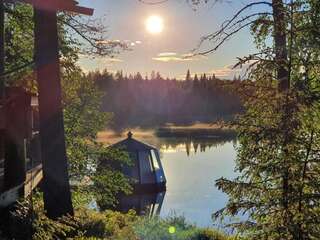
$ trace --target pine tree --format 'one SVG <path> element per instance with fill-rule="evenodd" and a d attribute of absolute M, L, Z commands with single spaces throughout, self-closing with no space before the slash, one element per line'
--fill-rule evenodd
<path fill-rule="evenodd" d="M 190 81 L 192 80 L 191 77 L 190 71 L 188 68 L 185 80 L 189 82 Z"/>
<path fill-rule="evenodd" d="M 241 90 L 245 104 L 246 113 L 242 115 L 237 123 L 239 134 L 238 154 L 236 163 L 240 176 L 232 180 L 222 178 L 217 181 L 217 186 L 229 195 L 229 200 L 225 208 L 215 213 L 214 217 L 233 216 L 243 213 L 248 214 L 248 219 L 234 222 L 229 225 L 236 228 L 251 239 L 320 239 L 320 193 L 319 189 L 320 183 L 320 93 L 319 88 L 320 82 L 318 73 L 320 66 L 316 59 L 320 52 L 319 46 L 314 45 L 315 33 L 320 20 L 316 15 L 320 10 L 320 1 L 293 1 L 289 5 L 281 0 L 272 0 L 272 14 L 263 14 L 250 24 L 262 54 L 256 60 L 252 56 L 240 60 L 241 63 L 251 60 L 259 61 L 250 76 L 253 82 L 248 82 Z M 266 43 L 271 36 L 275 39 L 273 49 L 266 48 Z M 264 58 L 265 54 L 269 57 Z"/>

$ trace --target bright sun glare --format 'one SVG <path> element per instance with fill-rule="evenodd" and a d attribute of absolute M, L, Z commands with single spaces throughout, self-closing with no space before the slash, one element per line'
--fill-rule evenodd
<path fill-rule="evenodd" d="M 145 24 L 148 32 L 153 34 L 157 34 L 162 32 L 164 27 L 163 20 L 161 17 L 153 15 L 153 16 L 148 17 Z"/>

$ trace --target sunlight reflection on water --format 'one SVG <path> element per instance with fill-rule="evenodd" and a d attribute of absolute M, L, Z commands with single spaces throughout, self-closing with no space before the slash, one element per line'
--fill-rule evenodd
<path fill-rule="evenodd" d="M 164 217 L 169 215 L 173 212 L 179 215 L 184 215 L 189 222 L 197 224 L 199 226 L 212 226 L 213 222 L 211 218 L 212 213 L 224 207 L 227 200 L 227 196 L 215 187 L 215 180 L 222 177 L 232 178 L 236 176 L 234 169 L 234 162 L 236 155 L 233 142 L 227 142 L 220 145 L 209 147 L 204 151 L 194 150 L 187 154 L 186 145 L 180 144 L 175 148 L 171 147 L 161 152 L 163 165 L 167 179 L 167 190 L 162 207 L 160 216 Z"/>

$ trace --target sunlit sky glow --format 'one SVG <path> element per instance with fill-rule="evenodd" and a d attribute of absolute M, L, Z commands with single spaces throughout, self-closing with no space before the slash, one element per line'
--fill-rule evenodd
<path fill-rule="evenodd" d="M 250 0 L 232 1 L 235 3 L 218 3 L 213 6 L 209 4 L 200 8 L 196 11 L 184 0 L 169 0 L 167 3 L 159 5 L 147 5 L 143 4 L 137 0 L 123 0 L 119 1 L 109 0 L 79 0 L 80 4 L 94 8 L 95 10 L 94 18 L 100 17 L 104 17 L 104 22 L 108 28 L 110 40 L 115 40 L 126 41 L 133 50 L 120 53 L 113 58 L 106 57 L 93 59 L 83 56 L 80 59 L 79 63 L 85 72 L 87 71 L 107 68 L 111 73 L 121 69 L 125 73 L 134 73 L 139 71 L 143 76 L 147 74 L 150 76 L 152 70 L 158 71 L 165 77 L 175 77 L 179 79 L 183 79 L 188 69 L 194 74 L 199 74 L 203 73 L 212 74 L 222 78 L 233 78 L 233 76 L 243 72 L 241 69 L 232 69 L 231 67 L 236 61 L 236 57 L 247 55 L 256 51 L 255 50 L 249 29 L 243 31 L 213 54 L 206 56 L 197 56 L 190 58 L 186 58 L 193 49 L 197 47 L 201 36 L 213 32 L 219 28 L 220 24 L 238 10 L 237 9 Z M 204 49 L 209 45 L 203 45 Z"/>
<path fill-rule="evenodd" d="M 164 25 L 162 17 L 154 15 L 147 17 L 145 24 L 146 26 L 146 30 L 152 34 L 159 34 L 163 31 Z"/>

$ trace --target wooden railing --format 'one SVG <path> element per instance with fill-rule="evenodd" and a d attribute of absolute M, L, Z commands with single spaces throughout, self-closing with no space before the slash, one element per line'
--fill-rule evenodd
<path fill-rule="evenodd" d="M 26 162 L 26 170 L 25 181 L 17 186 L 15 186 L 6 191 L 2 191 L 4 188 L 4 159 L 0 159 L 0 208 L 4 208 L 9 206 L 15 203 L 20 198 L 29 196 L 32 191 L 38 186 L 41 181 L 43 177 L 41 160 L 40 147 L 40 143 L 39 134 L 36 132 L 34 132 L 29 146 L 27 146 L 29 150 L 27 157 L 31 159 Z"/>
<path fill-rule="evenodd" d="M 37 187 L 41 181 L 43 177 L 42 166 L 42 164 L 39 164 L 39 165 L 28 171 L 26 175 L 26 180 L 24 186 L 24 197 L 29 196 L 33 189 Z"/>
<path fill-rule="evenodd" d="M 32 190 L 38 186 L 41 181 L 43 177 L 42 169 L 42 165 L 40 163 L 39 165 L 28 171 L 27 170 L 26 177 L 26 181 L 21 184 L 15 187 L 0 194 L 0 208 L 4 208 L 9 206 L 13 204 L 18 200 L 23 197 L 27 197 L 32 191 Z"/>

